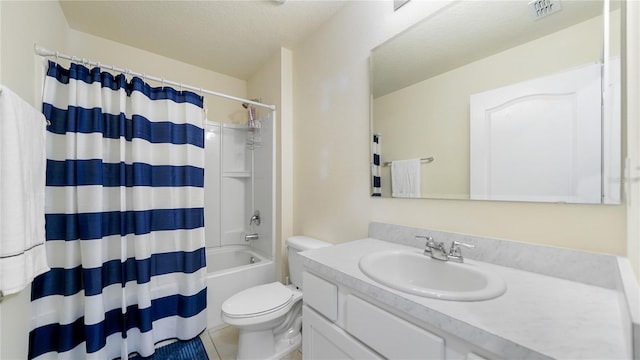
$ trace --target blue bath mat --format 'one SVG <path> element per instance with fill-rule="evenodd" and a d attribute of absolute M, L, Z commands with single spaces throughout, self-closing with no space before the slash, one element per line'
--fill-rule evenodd
<path fill-rule="evenodd" d="M 129 360 L 207 360 L 209 359 L 203 344 L 199 336 L 191 340 L 185 341 L 178 341 L 158 348 L 152 356 L 146 357 L 137 356 L 129 358 Z"/>

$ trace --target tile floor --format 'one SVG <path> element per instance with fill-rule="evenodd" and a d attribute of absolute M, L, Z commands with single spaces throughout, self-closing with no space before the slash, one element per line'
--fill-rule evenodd
<path fill-rule="evenodd" d="M 200 335 L 210 360 L 235 360 L 237 353 L 238 331 L 236 328 L 228 326 L 217 330 L 206 331 Z M 299 350 L 293 352 L 286 360 L 302 360 L 302 355 Z"/>

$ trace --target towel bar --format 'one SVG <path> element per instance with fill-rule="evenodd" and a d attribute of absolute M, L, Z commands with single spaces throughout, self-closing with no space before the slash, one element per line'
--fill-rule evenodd
<path fill-rule="evenodd" d="M 425 158 L 420 158 L 421 163 L 423 163 L 427 164 L 432 162 L 435 160 L 433 156 Z M 389 161 L 382 163 L 382 166 L 390 166 L 392 162 L 393 161 Z"/>

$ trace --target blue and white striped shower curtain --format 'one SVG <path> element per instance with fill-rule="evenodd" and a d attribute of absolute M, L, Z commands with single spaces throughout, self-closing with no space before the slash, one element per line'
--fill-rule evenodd
<path fill-rule="evenodd" d="M 203 98 L 193 93 L 166 88 L 152 88 L 140 78 L 127 79 L 121 74 L 116 76 L 75 64 L 67 69 L 50 61 L 43 94 L 43 111 L 49 122 L 47 137 L 46 206 L 46 247 L 50 271 L 36 278 L 32 286 L 32 322 L 29 343 L 29 358 L 84 359 L 112 359 L 136 352 L 143 356 L 151 355 L 157 342 L 170 338 L 191 339 L 206 328 L 206 302 L 203 199 L 204 155 Z"/>

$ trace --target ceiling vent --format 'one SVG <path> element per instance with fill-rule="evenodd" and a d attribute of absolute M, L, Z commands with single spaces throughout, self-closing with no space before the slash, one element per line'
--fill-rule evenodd
<path fill-rule="evenodd" d="M 530 10 L 531 15 L 534 20 L 538 20 L 542 18 L 550 15 L 561 10 L 562 8 L 560 0 L 533 0 L 528 3 Z"/>

